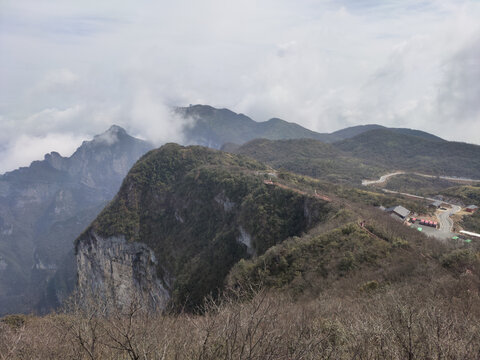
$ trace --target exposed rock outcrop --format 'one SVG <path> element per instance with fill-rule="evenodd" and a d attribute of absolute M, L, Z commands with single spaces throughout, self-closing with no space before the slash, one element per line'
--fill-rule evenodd
<path fill-rule="evenodd" d="M 168 291 L 157 277 L 156 272 L 157 262 L 153 251 L 144 244 L 136 242 L 127 242 L 123 236 L 103 238 L 91 231 L 82 236 L 77 243 L 76 250 L 76 255 L 78 278 L 78 291 L 83 295 L 93 294 L 102 298 L 111 299 L 115 305 L 127 308 L 132 301 L 138 301 L 154 309 L 164 309 L 169 299 Z"/>

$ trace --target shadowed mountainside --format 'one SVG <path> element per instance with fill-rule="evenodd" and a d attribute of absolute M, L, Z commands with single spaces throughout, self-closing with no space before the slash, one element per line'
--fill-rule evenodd
<path fill-rule="evenodd" d="M 30 312 L 44 294 L 47 281 L 65 261 L 65 257 L 73 251 L 73 241 L 115 194 L 123 178 L 135 161 L 143 154 L 151 148 L 150 144 L 130 136 L 120 127 L 112 126 L 109 130 L 90 141 L 85 141 L 70 158 L 62 157 L 56 151 L 46 155 L 43 161 L 34 161 L 31 165 L 0 176 L 0 264 L 0 313 Z M 51 289 L 50 301 L 55 301 L 62 289 Z M 53 305 L 44 299 L 43 305 L 47 308 Z"/>

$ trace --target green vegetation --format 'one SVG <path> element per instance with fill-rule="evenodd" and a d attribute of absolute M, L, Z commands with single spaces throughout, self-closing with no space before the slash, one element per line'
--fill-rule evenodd
<path fill-rule="evenodd" d="M 461 222 L 461 226 L 466 230 L 478 233 L 480 233 L 480 213 L 478 210 L 477 212 L 471 215 L 464 216 Z"/>
<path fill-rule="evenodd" d="M 7 325 L 12 328 L 15 329 L 21 328 L 23 326 L 32 318 L 32 316 L 21 314 L 9 314 L 11 315 L 7 315 L 0 319 L 0 322 Z"/>
<path fill-rule="evenodd" d="M 118 309 L 105 298 L 91 298 L 80 306 L 74 297 L 65 312 L 41 317 L 10 318 L 0 322 L 0 354 L 5 354 L 9 359 L 38 358 L 112 359 L 127 358 L 202 359 L 323 359 L 409 359 L 477 359 L 480 348 L 479 251 L 474 245 L 441 243 L 405 226 L 369 206 L 351 203 L 345 208 L 336 210 L 325 220 L 301 236 L 295 236 L 272 247 L 257 258 L 239 260 L 230 273 L 228 291 L 215 300 L 208 298 L 201 309 L 201 314 L 154 312 L 144 308 L 134 297 L 127 309 Z M 358 225 L 360 219 L 366 221 L 365 229 Z M 214 257 L 207 261 L 220 261 Z"/>
<path fill-rule="evenodd" d="M 366 132 L 352 138 L 335 143 L 334 146 L 338 149 L 346 152 L 357 158 L 362 159 L 368 164 L 375 166 L 382 166 L 396 170 L 409 170 L 436 175 L 444 175 L 466 177 L 480 179 L 480 146 L 476 145 L 456 142 L 448 142 L 428 139 L 401 133 L 385 129 L 379 129 Z"/>
<path fill-rule="evenodd" d="M 254 160 L 201 147 L 182 147 L 172 143 L 146 154 L 131 170 L 114 200 L 102 212 L 85 234 L 92 230 L 104 237 L 123 235 L 129 241 L 141 241 L 153 249 L 160 264 L 158 274 L 168 284 L 170 278 L 176 279 L 170 289 L 174 305 L 192 310 L 196 308 L 207 294 L 217 295 L 231 267 L 240 259 L 248 257 L 250 253 L 261 254 L 274 245 L 291 236 L 299 235 L 327 217 L 330 211 L 329 205 L 323 200 L 279 187 L 267 187 L 263 182 L 266 173 L 271 170 Z M 240 241 L 245 236 L 250 248 Z"/>
<path fill-rule="evenodd" d="M 448 142 L 423 133 L 401 129 L 376 129 L 362 132 L 358 135 L 348 139 L 329 144 L 312 139 L 280 140 L 275 141 L 262 139 L 253 140 L 237 148 L 231 147 L 232 151 L 249 156 L 266 163 L 276 168 L 283 168 L 290 171 L 337 183 L 359 184 L 363 179 L 370 179 L 378 177 L 392 170 L 417 171 L 423 173 L 435 175 L 444 175 L 480 178 L 480 150 L 480 146 L 462 143 Z M 391 180 L 390 186 L 399 189 L 415 189 L 415 184 L 426 190 L 431 185 L 436 189 L 441 189 L 452 185 L 447 181 L 436 179 L 429 179 L 417 177 L 406 179 L 400 177 Z"/>
<path fill-rule="evenodd" d="M 466 205 L 475 205 L 480 206 L 480 185 L 476 185 L 472 186 L 460 186 L 449 188 L 441 192 L 446 196 L 458 199 Z"/>
<path fill-rule="evenodd" d="M 425 244 L 434 244 L 423 235 L 376 211 L 365 208 L 357 208 L 366 223 L 365 228 L 360 227 L 356 221 L 347 223 L 326 232 L 323 224 L 320 229 L 314 229 L 307 235 L 301 238 L 295 237 L 269 249 L 263 256 L 250 260 L 242 260 L 233 269 L 229 276 L 229 286 L 265 286 L 269 288 L 286 289 L 296 295 L 305 294 L 318 294 L 337 284 L 343 278 L 354 278 L 364 283 L 363 288 L 366 283 L 373 281 L 380 285 L 406 281 L 412 277 L 419 276 L 427 270 L 420 254 L 429 254 L 430 258 L 440 259 L 442 253 L 437 247 L 425 248 Z M 358 219 L 358 215 L 350 214 L 345 217 L 344 214 L 338 213 L 345 220 Z M 330 221 L 335 221 L 333 216 Z"/>
<path fill-rule="evenodd" d="M 344 186 L 337 186 L 334 191 L 336 195 L 342 198 L 351 200 L 350 201 L 378 207 L 380 206 L 389 207 L 400 205 L 403 206 L 413 212 L 420 214 L 428 213 L 427 202 L 423 200 L 414 200 L 401 195 L 393 194 L 387 194 L 373 188 L 366 190 Z"/>
<path fill-rule="evenodd" d="M 318 236 L 299 238 L 294 238 L 270 249 L 263 255 L 252 261 L 241 260 L 233 270 L 229 281 L 234 285 L 246 286 L 250 284 L 259 284 L 269 287 L 280 288 L 288 286 L 296 292 L 303 292 L 306 288 L 315 287 L 321 288 L 320 283 L 324 283 L 327 278 L 343 276 L 363 266 L 375 265 L 378 259 L 387 256 L 390 247 L 387 242 L 370 235 L 354 223 L 350 223 L 339 228 Z"/>
<path fill-rule="evenodd" d="M 365 162 L 354 157 L 337 149 L 332 145 L 323 143 L 319 141 L 311 139 L 283 140 L 274 141 L 262 139 L 258 139 L 250 142 L 235 150 L 235 153 L 246 155 L 268 164 L 277 169 L 281 168 L 295 173 L 307 175 L 316 178 L 321 179 L 335 183 L 354 183 L 359 184 L 362 179 L 383 175 L 387 171 L 387 167 L 382 167 L 374 165 L 367 165 Z"/>
<path fill-rule="evenodd" d="M 211 194 L 215 189 L 209 187 L 208 183 L 210 175 L 209 171 L 214 173 L 217 168 L 221 169 L 223 177 L 231 171 L 232 178 L 246 171 L 264 171 L 268 169 L 259 163 L 244 157 L 237 157 L 200 147 L 194 147 L 184 148 L 175 144 L 168 144 L 158 149 L 150 152 L 142 157 L 131 170 L 125 179 L 118 194 L 108 207 L 104 209 L 93 225 L 102 236 L 110 236 L 122 234 L 131 241 L 138 240 L 140 235 L 140 206 L 151 203 L 154 199 L 167 206 L 169 201 L 165 196 L 161 197 L 162 193 L 179 191 L 180 193 L 189 191 L 189 186 L 195 185 L 200 187 Z M 243 190 L 234 188 L 235 180 L 223 178 L 224 185 L 231 185 L 230 191 Z M 256 179 L 256 185 L 260 184 L 260 179 Z M 203 174 L 207 179 L 199 178 Z"/>
<path fill-rule="evenodd" d="M 404 174 L 390 177 L 386 184 L 382 184 L 382 187 L 392 190 L 426 196 L 432 196 L 440 194 L 449 199 L 459 201 L 466 205 L 480 205 L 480 185 L 476 184 L 472 185 L 461 185 L 457 182 L 447 180 L 436 177 L 432 178 L 425 177 L 413 174 Z"/>
<path fill-rule="evenodd" d="M 348 238 L 342 243 L 352 242 L 342 257 L 331 266 L 345 274 L 359 266 L 363 260 L 378 257 L 376 250 L 367 248 L 364 254 L 357 256 L 357 248 L 366 241 L 358 235 L 366 232 L 355 230 L 351 235 L 344 233 L 356 225 L 338 230 L 334 229 L 358 218 L 359 204 L 392 206 L 402 205 L 418 213 L 426 211 L 424 203 L 373 191 L 368 191 L 331 183 L 283 171 L 278 172 L 274 180 L 283 186 L 267 186 L 262 182 L 271 176 L 273 169 L 241 155 L 234 155 L 196 146 L 190 147 L 168 144 L 145 155 L 131 170 L 114 200 L 102 212 L 85 234 L 92 230 L 104 237 L 123 235 L 129 241 L 141 241 L 154 250 L 160 264 L 158 274 L 170 291 L 173 305 L 191 310 L 196 308 L 207 294 L 218 295 L 231 268 L 241 259 L 248 259 L 251 254 L 261 255 L 274 246 L 293 236 L 299 236 L 315 226 L 331 233 L 328 241 L 323 238 L 319 242 L 328 242 L 339 234 Z M 378 252 L 383 253 L 391 248 L 402 249 L 408 246 L 408 239 L 394 238 L 387 248 Z M 315 191 L 332 197 L 331 204 L 313 195 Z M 335 216 L 332 210 L 350 206 L 351 212 L 340 211 Z M 375 217 L 382 213 L 375 211 Z M 372 233 L 383 236 L 370 229 Z M 296 141 L 287 141 L 289 145 Z"/>
<path fill-rule="evenodd" d="M 305 128 L 295 123 L 285 121 L 276 117 L 264 122 L 257 122 L 242 114 L 238 114 L 227 109 L 219 109 L 206 105 L 194 105 L 189 107 L 177 108 L 176 113 L 192 121 L 192 126 L 185 128 L 185 135 L 188 142 L 221 149 L 225 143 L 243 144 L 254 139 L 267 139 L 271 140 L 292 139 L 315 139 L 327 143 L 344 140 L 374 129 L 386 129 L 384 126 L 374 124 L 355 126 L 339 130 L 332 133 L 319 133 Z M 402 128 L 389 128 L 389 131 L 432 141 L 444 141 L 440 138 L 422 131 Z"/>
<path fill-rule="evenodd" d="M 428 196 L 440 194 L 444 194 L 446 189 L 457 186 L 459 185 L 457 183 L 436 177 L 431 178 L 413 174 L 401 174 L 389 178 L 386 184 L 379 185 L 390 190 L 402 192 L 424 196 Z"/>
<path fill-rule="evenodd" d="M 129 242 L 141 241 L 154 250 L 159 265 L 157 271 L 172 296 L 172 306 L 163 313 L 150 312 L 133 295 L 131 304 L 120 309 L 103 298 L 84 299 L 81 306 L 73 299 L 66 313 L 44 317 L 9 317 L 0 322 L 0 354 L 12 359 L 41 358 L 115 359 L 119 358 L 212 359 L 353 359 L 476 359 L 479 353 L 480 310 L 480 246 L 475 242 L 440 242 L 402 224 L 374 207 L 400 205 L 419 213 L 426 213 L 425 203 L 370 189 L 350 187 L 348 183 L 379 175 L 391 164 L 368 166 L 370 160 L 360 161 L 333 147 L 313 140 L 283 141 L 258 140 L 246 145 L 251 156 L 283 170 L 276 171 L 256 160 L 195 146 L 190 147 L 168 144 L 143 156 L 126 177 L 118 194 L 77 241 L 81 241 L 93 231 L 104 237 L 123 235 Z M 478 186 L 452 186 L 438 179 L 399 176 L 388 184 L 406 192 L 427 191 L 428 187 L 469 203 L 478 203 Z M 480 222 L 480 212 L 463 221 Z M 263 181 L 271 178 L 276 184 L 267 185 Z M 300 175 L 282 169 L 288 169 L 304 174 Z"/>

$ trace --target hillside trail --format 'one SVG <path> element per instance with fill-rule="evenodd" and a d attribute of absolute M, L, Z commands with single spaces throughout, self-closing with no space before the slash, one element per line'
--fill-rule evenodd
<path fill-rule="evenodd" d="M 321 199 L 325 201 L 329 202 L 333 201 L 327 196 L 322 194 L 317 193 L 316 190 L 315 190 L 313 195 L 303 190 L 277 182 L 275 182 L 271 180 L 263 180 L 266 185 L 279 187 L 280 188 L 292 191 L 299 194 L 306 196 L 313 196 L 313 197 Z"/>
<path fill-rule="evenodd" d="M 382 240 L 384 240 L 370 231 L 366 226 L 366 220 L 356 224 L 363 230 L 371 237 L 375 239 Z"/>

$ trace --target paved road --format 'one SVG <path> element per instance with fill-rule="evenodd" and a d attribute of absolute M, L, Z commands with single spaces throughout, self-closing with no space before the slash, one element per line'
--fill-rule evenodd
<path fill-rule="evenodd" d="M 453 229 L 453 221 L 450 216 L 460 211 L 461 207 L 457 205 L 449 204 L 453 207 L 452 208 L 444 211 L 439 210 L 437 218 L 438 218 L 439 222 L 439 230 L 443 232 L 447 232 L 451 233 L 453 232 L 452 227 Z"/>
<path fill-rule="evenodd" d="M 435 201 L 439 199 L 437 199 L 426 197 L 416 195 L 407 193 L 390 190 L 382 188 L 382 191 L 389 193 L 398 194 L 413 198 L 425 200 L 431 201 Z M 444 202 L 442 203 L 448 204 L 450 204 L 446 202 Z"/>
<path fill-rule="evenodd" d="M 450 176 L 439 176 L 424 174 L 415 172 L 411 174 L 423 177 L 430 178 L 438 178 L 446 180 L 464 182 L 480 182 L 480 179 L 474 179 L 458 177 Z M 362 180 L 362 185 L 366 186 L 371 185 L 383 183 L 389 178 L 393 176 L 402 175 L 400 174 L 405 174 L 408 172 L 402 171 L 398 171 L 390 173 L 389 173 L 380 177 L 378 180 Z"/>
<path fill-rule="evenodd" d="M 405 172 L 401 171 L 397 171 L 399 172 L 395 172 L 387 174 L 382 176 L 377 180 L 362 180 L 362 185 L 366 186 L 376 184 L 383 183 L 389 178 L 396 175 L 405 174 Z"/>
<path fill-rule="evenodd" d="M 438 178 L 451 181 L 466 182 L 480 182 L 480 180 L 478 179 L 473 179 L 460 177 L 446 176 L 440 176 L 430 175 L 418 173 L 413 173 L 413 174 L 424 177 L 431 178 Z"/>

